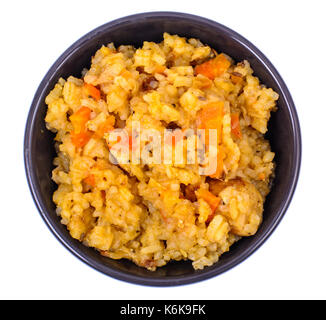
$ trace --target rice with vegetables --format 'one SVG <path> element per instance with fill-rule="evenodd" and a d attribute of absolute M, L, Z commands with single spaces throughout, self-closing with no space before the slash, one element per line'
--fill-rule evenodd
<path fill-rule="evenodd" d="M 62 223 L 66 225 L 72 237 L 97 250 L 104 256 L 114 259 L 129 259 L 138 265 L 152 271 L 172 260 L 191 260 L 195 269 L 201 269 L 218 261 L 220 255 L 229 250 L 231 245 L 240 238 L 254 235 L 262 222 L 264 201 L 269 192 L 274 170 L 273 153 L 268 142 L 264 137 L 271 111 L 275 111 L 278 94 L 261 84 L 247 61 L 237 63 L 224 53 L 219 53 L 195 39 L 188 39 L 165 33 L 162 43 L 144 42 L 142 48 L 125 45 L 116 48 L 112 43 L 99 49 L 92 58 L 90 70 L 83 70 L 81 78 L 70 77 L 65 80 L 61 78 L 46 98 L 48 108 L 45 120 L 48 129 L 56 133 L 55 144 L 57 152 L 52 177 L 58 187 L 52 196 Z M 126 144 L 131 155 L 136 143 L 133 137 L 133 125 L 136 121 L 141 128 L 163 133 L 166 128 L 177 134 L 167 141 L 163 139 L 162 144 L 173 152 L 181 145 L 181 150 L 187 155 L 189 145 L 199 154 L 198 140 L 207 142 L 206 132 L 210 129 L 216 130 L 216 166 L 213 172 L 202 174 L 200 169 L 204 165 L 197 161 L 187 162 L 187 157 L 181 162 L 173 158 L 171 163 L 159 163 L 139 161 L 119 161 L 114 149 L 117 144 Z M 110 134 L 116 129 L 123 129 L 130 134 L 126 141 L 112 141 Z M 139 148 L 153 154 L 151 139 L 140 140 Z M 197 134 L 181 135 L 189 129 L 195 132 L 205 129 L 204 137 Z"/>

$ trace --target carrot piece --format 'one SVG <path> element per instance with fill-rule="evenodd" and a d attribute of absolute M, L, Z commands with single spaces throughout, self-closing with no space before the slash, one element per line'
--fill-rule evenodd
<path fill-rule="evenodd" d="M 155 68 L 154 74 L 155 73 L 163 73 L 165 71 L 166 67 L 161 65 L 157 65 Z"/>
<path fill-rule="evenodd" d="M 205 222 L 206 224 L 207 227 L 211 221 L 212 221 L 216 214 L 214 211 L 213 213 L 211 213 L 208 217 Z"/>
<path fill-rule="evenodd" d="M 223 117 L 224 111 L 224 102 L 222 101 L 218 101 L 216 102 L 212 102 L 205 105 L 200 112 L 197 119 L 197 127 L 200 128 L 208 128 L 212 129 L 217 127 L 215 126 L 219 124 L 218 121 Z"/>
<path fill-rule="evenodd" d="M 258 176 L 258 179 L 263 181 L 264 179 L 265 181 L 265 174 L 264 173 L 260 173 Z"/>
<path fill-rule="evenodd" d="M 219 205 L 221 199 L 210 192 L 210 191 L 202 189 L 199 189 L 197 192 L 198 197 L 201 198 L 206 201 L 209 205 L 212 211 L 212 213 L 214 213 Z"/>
<path fill-rule="evenodd" d="M 237 138 L 241 139 L 242 138 L 241 127 L 240 128 L 239 114 L 235 113 L 231 114 L 231 130 L 232 134 L 234 134 Z"/>
<path fill-rule="evenodd" d="M 206 105 L 203 108 L 199 113 L 197 119 L 197 128 L 202 129 L 206 129 L 205 134 L 205 142 L 208 146 L 209 140 L 209 130 L 207 129 L 216 129 L 217 131 L 217 139 L 218 143 L 221 143 L 222 135 L 222 124 L 224 112 L 224 102 L 220 101 L 216 102 L 213 102 Z"/>
<path fill-rule="evenodd" d="M 87 107 L 82 107 L 78 110 L 72 115 L 69 118 L 73 126 L 74 130 L 75 133 L 79 133 L 84 130 L 85 126 L 87 122 L 90 118 L 91 111 L 92 110 Z"/>
<path fill-rule="evenodd" d="M 221 144 L 222 140 L 223 119 L 224 113 L 224 102 L 220 101 L 218 102 L 213 102 L 206 105 L 204 107 L 199 113 L 197 119 L 197 128 L 201 129 L 205 129 L 205 143 L 207 147 L 209 144 L 209 129 L 217 129 L 217 144 Z M 216 170 L 214 174 L 210 175 L 210 177 L 215 178 L 220 178 L 223 172 L 223 161 L 224 155 L 221 145 L 218 149 L 217 160 L 217 166 Z"/>
<path fill-rule="evenodd" d="M 95 176 L 93 174 L 89 174 L 86 178 L 83 179 L 84 182 L 89 185 L 93 187 L 95 187 Z"/>
<path fill-rule="evenodd" d="M 127 70 L 123 70 L 120 75 L 126 79 L 128 79 L 132 77 L 132 76 L 131 72 Z"/>
<path fill-rule="evenodd" d="M 101 138 L 105 135 L 104 134 L 114 129 L 114 126 L 115 120 L 114 116 L 110 116 L 101 124 L 100 124 L 96 132 L 95 131 L 95 135 L 97 138 Z"/>
<path fill-rule="evenodd" d="M 77 147 L 81 147 L 85 146 L 90 139 L 91 139 L 92 135 L 90 131 L 86 130 L 87 131 L 84 131 L 77 133 L 73 131 L 70 134 L 71 140 L 73 144 Z"/>
<path fill-rule="evenodd" d="M 226 57 L 225 55 L 221 54 L 218 55 L 218 56 L 201 64 L 196 66 L 195 69 L 196 74 L 201 74 L 212 80 L 217 77 L 223 74 L 230 67 L 231 63 Z"/>
<path fill-rule="evenodd" d="M 74 129 L 72 130 L 70 134 L 72 143 L 77 147 L 82 147 L 90 140 L 91 136 L 91 132 L 86 129 L 86 124 L 89 119 L 90 119 L 91 109 L 90 109 L 86 107 L 81 107 L 80 109 L 76 111 L 73 115 L 70 116 L 70 120 L 72 124 Z"/>
<path fill-rule="evenodd" d="M 87 96 L 91 96 L 93 98 L 97 101 L 101 98 L 101 93 L 99 89 L 98 89 L 94 86 L 90 84 L 86 83 L 84 83 L 84 89 Z"/>
<path fill-rule="evenodd" d="M 234 84 L 238 84 L 242 83 L 243 79 L 242 76 L 243 75 L 237 72 L 233 72 L 231 75 L 231 82 Z"/>

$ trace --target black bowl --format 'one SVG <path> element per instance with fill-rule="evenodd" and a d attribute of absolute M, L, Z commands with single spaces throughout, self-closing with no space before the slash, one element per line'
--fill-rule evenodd
<path fill-rule="evenodd" d="M 287 88 L 279 74 L 266 57 L 253 45 L 241 36 L 228 28 L 213 21 L 189 14 L 168 12 L 155 12 L 132 15 L 110 22 L 92 31 L 80 39 L 64 52 L 49 70 L 40 85 L 33 100 L 27 120 L 24 145 L 24 156 L 27 179 L 36 205 L 43 219 L 58 240 L 76 256 L 90 266 L 108 275 L 121 280 L 144 285 L 165 286 L 188 284 L 216 276 L 240 263 L 261 246 L 274 230 L 287 210 L 296 186 L 301 162 L 301 140 L 299 123 L 294 104 Z M 102 256 L 92 248 L 88 248 L 72 238 L 64 225 L 60 224 L 60 219 L 56 214 L 52 195 L 57 186 L 51 179 L 52 163 L 55 153 L 53 139 L 54 135 L 46 129 L 44 120 L 46 112 L 45 98 L 60 77 L 66 78 L 70 75 L 80 77 L 82 68 L 89 66 L 90 58 L 102 44 L 113 42 L 117 45 L 124 44 L 141 45 L 144 40 L 158 42 L 162 40 L 163 31 L 188 37 L 198 38 L 204 43 L 231 56 L 237 61 L 245 59 L 249 61 L 255 73 L 265 85 L 272 88 L 279 94 L 278 111 L 272 115 L 267 136 L 276 155 L 276 174 L 273 187 L 265 203 L 264 219 L 257 233 L 251 237 L 244 238 L 232 246 L 230 251 L 222 255 L 219 262 L 202 270 L 193 270 L 190 262 L 172 262 L 154 272 L 147 271 L 126 260 L 112 260 Z"/>

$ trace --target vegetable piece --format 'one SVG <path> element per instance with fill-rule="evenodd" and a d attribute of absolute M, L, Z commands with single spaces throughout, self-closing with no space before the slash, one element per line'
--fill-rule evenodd
<path fill-rule="evenodd" d="M 216 214 L 215 212 L 210 214 L 205 222 L 206 222 L 206 226 L 212 221 Z"/>
<path fill-rule="evenodd" d="M 221 75 L 230 67 L 231 63 L 226 57 L 224 54 L 219 54 L 218 56 L 201 64 L 196 66 L 195 69 L 196 74 L 201 74 L 212 80 Z"/>
<path fill-rule="evenodd" d="M 90 84 L 86 83 L 84 83 L 84 87 L 85 93 L 87 96 L 91 96 L 93 98 L 97 101 L 100 100 L 101 96 L 101 93 L 99 89 L 98 89 L 94 86 Z"/>
<path fill-rule="evenodd" d="M 258 179 L 262 181 L 264 181 L 266 177 L 265 174 L 266 173 L 261 173 L 258 175 Z"/>
<path fill-rule="evenodd" d="M 92 134 L 89 130 L 78 133 L 75 133 L 73 130 L 70 134 L 71 140 L 73 144 L 77 147 L 81 147 L 85 146 L 90 139 L 91 139 L 92 135 Z"/>
<path fill-rule="evenodd" d="M 79 133 L 85 130 L 85 126 L 87 122 L 90 119 L 91 109 L 87 107 L 81 107 L 81 108 L 77 110 L 74 114 L 69 117 L 71 118 L 69 118 L 73 126 L 74 130 L 75 133 Z"/>
<path fill-rule="evenodd" d="M 219 102 L 208 103 L 199 113 L 197 119 L 197 128 L 201 129 L 205 129 L 205 143 L 207 147 L 209 144 L 209 129 L 217 129 L 217 140 L 218 146 L 222 141 L 222 127 L 224 112 L 224 102 L 218 101 Z M 217 161 L 217 165 L 216 172 L 209 177 L 216 178 L 220 178 L 223 172 L 223 162 L 224 154 L 221 144 L 218 148 Z"/>
<path fill-rule="evenodd" d="M 125 70 L 122 71 L 120 75 L 126 79 L 130 79 L 132 76 L 131 72 L 125 69 Z"/>
<path fill-rule="evenodd" d="M 197 123 L 197 128 L 202 129 L 206 129 L 205 134 L 205 142 L 208 146 L 209 140 L 209 130 L 207 129 L 216 129 L 217 131 L 217 139 L 218 143 L 221 143 L 222 133 L 222 124 L 224 113 L 224 103 L 223 101 L 219 101 L 217 102 L 213 102 L 206 105 L 203 108 L 199 113 L 196 121 Z"/>
<path fill-rule="evenodd" d="M 239 114 L 235 113 L 231 114 L 231 130 L 232 134 L 236 136 L 236 137 L 240 139 L 242 138 L 241 127 L 240 128 Z"/>
<path fill-rule="evenodd" d="M 89 174 L 85 179 L 83 179 L 84 182 L 89 185 L 93 187 L 95 187 L 95 178 L 93 174 Z"/>
<path fill-rule="evenodd" d="M 161 65 L 157 65 L 155 68 L 154 74 L 155 73 L 163 73 L 165 71 L 166 67 Z"/>
<path fill-rule="evenodd" d="M 220 197 L 218 197 L 213 194 L 209 191 L 204 189 L 200 189 L 196 192 L 197 194 L 197 198 L 201 198 L 206 201 L 209 205 L 213 213 L 215 212 L 220 203 Z"/>
<path fill-rule="evenodd" d="M 243 80 L 242 75 L 241 73 L 237 72 L 233 72 L 231 75 L 231 82 L 234 84 L 241 84 Z"/>
<path fill-rule="evenodd" d="M 73 131 L 71 131 L 70 135 L 72 143 L 77 147 L 83 147 L 90 139 L 92 135 L 92 134 L 88 129 L 87 131 L 86 124 L 89 119 L 90 119 L 91 109 L 90 109 L 86 107 L 81 107 L 80 109 L 76 111 L 73 115 L 70 116 L 70 120 L 73 126 Z"/>

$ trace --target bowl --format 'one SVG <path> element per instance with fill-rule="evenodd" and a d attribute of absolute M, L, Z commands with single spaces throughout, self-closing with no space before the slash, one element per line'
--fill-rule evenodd
<path fill-rule="evenodd" d="M 85 35 L 66 50 L 53 65 L 47 73 L 38 88 L 32 103 L 27 120 L 24 144 L 24 156 L 27 179 L 35 204 L 48 227 L 61 243 L 78 258 L 95 269 L 114 278 L 137 284 L 156 286 L 169 286 L 193 283 L 216 276 L 239 264 L 259 248 L 272 233 L 283 217 L 293 196 L 299 175 L 301 156 L 301 140 L 299 123 L 293 100 L 282 78 L 271 63 L 254 45 L 237 33 L 218 23 L 198 16 L 172 12 L 153 12 L 128 16 L 105 24 Z M 46 129 L 44 120 L 47 108 L 43 101 L 60 77 L 66 78 L 70 75 L 80 76 L 83 68 L 89 66 L 90 58 L 102 44 L 113 42 L 117 45 L 126 44 L 140 46 L 144 40 L 158 42 L 162 40 L 163 31 L 186 37 L 198 38 L 204 43 L 219 51 L 224 52 L 237 61 L 245 59 L 249 61 L 256 75 L 265 84 L 279 94 L 278 111 L 272 115 L 267 136 L 276 155 L 275 159 L 276 165 L 275 177 L 271 191 L 266 200 L 264 207 L 264 219 L 257 233 L 251 237 L 243 238 L 232 246 L 229 252 L 223 254 L 218 262 L 201 270 L 194 270 L 189 261 L 171 262 L 154 272 L 139 267 L 127 260 L 113 260 L 102 256 L 95 250 L 85 246 L 71 237 L 65 226 L 61 224 L 55 210 L 55 205 L 52 200 L 52 195 L 57 186 L 51 179 L 52 163 L 55 153 L 53 139 L 55 135 Z"/>

